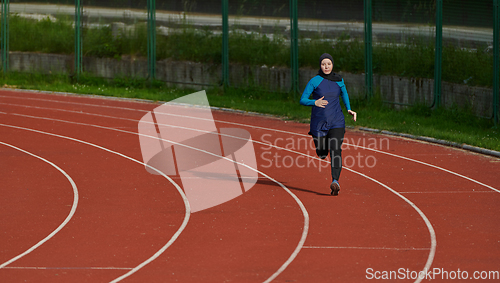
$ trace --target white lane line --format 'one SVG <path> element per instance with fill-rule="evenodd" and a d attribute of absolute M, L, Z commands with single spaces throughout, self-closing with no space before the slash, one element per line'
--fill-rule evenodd
<path fill-rule="evenodd" d="M 436 236 L 432 226 L 430 222 L 423 212 L 414 204 L 406 198 L 391 188 L 372 178 L 365 175 L 361 173 L 346 167 L 346 170 L 352 171 L 354 173 L 365 177 L 381 185 L 387 189 L 392 192 L 412 206 L 419 214 L 424 221 L 429 231 L 431 240 L 431 246 L 429 256 L 424 269 L 425 271 L 425 268 L 429 269 L 432 263 L 435 253 L 437 243 L 436 242 Z M 316 157 L 312 157 L 306 154 L 292 150 L 284 148 L 279 147 L 268 143 L 264 143 L 256 141 L 253 142 L 261 144 L 271 146 L 280 150 L 283 150 L 318 160 L 322 162 L 327 162 L 329 161 L 322 160 Z M 13 113 L 13 115 L 17 115 L 29 117 L 28 115 L 16 114 Z M 184 117 L 185 116 L 179 115 L 173 115 L 178 116 Z M 47 118 L 41 118 L 46 119 L 52 120 L 53 119 Z M 31 118 L 40 118 L 34 116 Z M 119 131 L 123 130 L 113 129 Z M 183 129 L 189 129 L 188 127 Z M 414 282 L 420 282 L 419 280 Z M 120 118 L 115 118 L 116 119 L 122 119 Z"/>
<path fill-rule="evenodd" d="M 495 193 L 495 191 L 476 191 L 472 190 L 474 191 L 437 191 L 433 192 L 429 191 L 424 191 L 406 192 L 400 192 L 398 193 L 405 194 L 459 194 L 464 193 L 462 194 L 481 193 Z"/>
<path fill-rule="evenodd" d="M 430 234 L 431 246 L 429 250 L 429 255 L 423 271 L 429 270 L 432 264 L 435 255 L 437 244 L 436 235 L 431 223 L 424 213 L 412 202 L 408 199 L 393 189 L 377 180 L 366 175 L 356 171 L 350 168 L 344 168 L 347 170 L 364 177 L 384 187 L 402 199 L 415 209 L 420 216 L 424 221 Z M 303 153 L 289 149 L 280 147 L 273 145 L 268 144 L 266 145 L 271 146 L 280 150 L 288 151 L 296 154 L 301 155 L 318 160 L 324 162 L 329 162 L 316 157 L 313 157 Z M 422 281 L 419 277 L 414 283 L 418 283 Z M 256 142 L 259 143 L 263 144 L 260 142 Z"/>
<path fill-rule="evenodd" d="M 22 97 L 3 95 L 0 95 L 0 98 L 20 99 L 25 100 L 32 100 L 50 102 L 54 103 L 67 104 L 79 105 L 106 108 L 123 110 L 127 110 L 131 111 L 147 113 L 153 109 L 147 110 L 143 110 L 134 108 L 122 107 L 106 105 L 100 105 L 87 103 L 83 103 L 67 101 L 63 101 L 47 99 L 38 98 Z M 96 97 L 90 97 L 93 99 L 98 99 L 102 101 L 109 101 L 110 98 Z M 75 95 L 74 98 L 83 98 L 86 96 L 83 96 L 83 95 L 79 97 Z M 151 102 L 147 102 L 143 104 L 154 104 Z M 141 102 L 135 101 L 132 102 L 135 103 L 139 103 Z M 46 94 L 49 95 L 59 95 L 57 94 Z M 119 100 L 115 100 L 115 102 L 119 102 Z"/>
<path fill-rule="evenodd" d="M 331 246 L 305 246 L 302 248 L 313 249 L 349 249 L 370 250 L 384 250 L 405 251 L 427 251 L 431 249 L 429 248 L 414 248 L 416 247 L 400 248 L 380 247 L 351 247 Z"/>
<path fill-rule="evenodd" d="M 127 273 L 120 277 L 114 280 L 113 282 L 117 282 L 131 275 L 155 259 L 164 252 L 167 248 L 171 246 L 174 242 L 180 235 L 187 225 L 190 217 L 191 211 L 189 203 L 184 193 L 178 184 L 176 183 L 169 177 L 159 170 L 149 165 L 130 157 L 118 152 L 113 151 L 107 148 L 78 139 L 38 130 L 0 123 L 0 126 L 6 127 L 33 132 L 56 137 L 65 139 L 77 142 L 91 146 L 117 155 L 142 165 L 146 166 L 151 169 L 154 170 L 168 180 L 174 185 L 181 196 L 184 202 L 185 208 L 185 214 L 184 219 L 180 227 L 172 237 L 159 251 L 136 267 L 131 270 Z"/>
<path fill-rule="evenodd" d="M 118 117 L 100 114 L 94 113 L 84 112 L 80 111 L 63 109 L 46 107 L 36 106 L 27 105 L 10 103 L 5 103 L 1 102 L 0 105 L 14 106 L 17 107 L 30 108 L 44 110 L 48 110 L 53 111 L 70 113 L 81 114 L 91 116 L 103 117 L 108 118 L 112 118 L 117 119 Z M 139 120 L 127 118 L 123 118 L 119 117 L 119 119 L 131 121 L 138 122 Z M 6 114 L 8 113 L 3 113 Z"/>
<path fill-rule="evenodd" d="M 379 184 L 395 194 L 402 199 L 412 206 L 419 214 L 426 224 L 430 234 L 431 242 L 431 246 L 429 256 L 424 269 L 425 271 L 425 268 L 429 269 L 432 263 L 435 253 L 437 243 L 436 242 L 436 236 L 434 231 L 430 222 L 420 209 L 405 197 L 399 194 L 391 188 L 374 179 L 352 169 L 346 167 L 346 169 L 371 180 Z M 274 147 L 278 149 L 288 151 L 293 153 L 311 158 L 318 160 L 322 162 L 329 162 L 319 158 L 310 156 L 306 154 L 292 150 L 272 145 L 267 144 L 260 142 L 256 142 L 263 144 Z M 82 123 L 68 121 L 49 118 L 40 117 L 21 114 L 12 113 L 12 115 L 16 115 L 26 117 L 38 119 L 55 120 L 57 121 L 75 124 L 82 124 Z M 121 132 L 127 132 L 127 131 L 95 125 L 83 124 L 85 125 L 93 126 L 93 127 L 109 129 Z M 273 275 L 271 280 L 278 277 Z M 280 270 L 280 274 L 284 269 Z M 420 282 L 419 280 L 414 282 Z M 269 280 L 264 282 L 270 282 Z M 295 253 L 294 257 L 297 255 Z M 287 267 L 289 264 L 287 262 Z M 151 137 L 154 138 L 158 137 Z"/>
<path fill-rule="evenodd" d="M 9 269 L 28 270 L 131 270 L 134 268 L 118 267 L 5 267 L 5 269 Z"/>
<path fill-rule="evenodd" d="M 353 144 L 346 143 L 346 145 L 356 147 L 399 158 L 418 163 L 438 169 L 479 184 L 500 193 L 500 191 L 490 186 L 480 182 L 476 180 L 438 166 L 417 160 L 398 155 Z M 265 130 L 274 132 L 278 132 L 305 137 L 309 137 L 308 135 L 292 132 L 262 127 L 239 123 L 230 122 L 218 120 L 213 120 L 217 122 L 229 124 L 252 128 Z M 435 233 L 431 224 L 429 231 L 431 235 L 431 252 L 427 261 L 426 266 L 431 265 L 435 252 Z M 396 194 L 401 198 L 408 202 L 416 209 L 418 209 L 420 215 L 425 217 L 424 221 L 429 228 L 430 223 L 423 213 L 412 203 L 407 199 L 400 194 L 380 182 L 376 181 L 378 183 L 389 189 Z M 135 109 L 121 107 L 111 107 L 113 108 L 127 110 L 133 110 Z M 350 171 L 354 172 L 363 176 L 367 176 L 357 172 L 349 168 L 345 168 Z M 201 119 L 203 118 L 198 118 L 185 116 L 181 116 L 185 118 Z M 99 107 L 98 105 L 87 104 L 88 106 Z M 138 110 L 136 108 L 135 111 L 147 112 L 147 110 Z M 277 146 L 267 144 L 265 145 L 272 146 L 278 148 Z M 414 282 L 420 282 L 420 279 Z M 291 151 L 287 149 L 283 149 L 283 150 Z M 179 116 L 177 115 L 171 115 L 174 116 Z"/>
<path fill-rule="evenodd" d="M 393 193 L 402 199 L 415 209 L 424 221 L 430 234 L 431 243 L 431 247 L 429 253 L 427 261 L 422 271 L 430 270 L 435 255 L 437 244 L 436 236 L 435 232 L 431 223 L 424 213 L 412 202 L 401 194 L 394 190 L 388 186 L 380 182 L 379 181 L 359 172 L 353 170 L 349 168 L 345 168 L 347 170 L 364 177 L 377 183 Z M 417 283 L 421 282 L 424 278 L 419 278 L 413 282 Z"/>
<path fill-rule="evenodd" d="M 386 152 L 374 149 L 364 147 L 356 145 L 351 145 L 354 146 L 359 147 L 364 149 L 373 151 L 379 153 L 384 154 L 402 159 L 410 161 L 417 163 L 437 169 L 454 175 L 465 179 L 485 187 L 494 191 L 500 193 L 500 190 L 471 178 L 468 177 L 455 172 L 438 166 L 421 161 L 406 157 Z"/>
<path fill-rule="evenodd" d="M 420 209 L 410 201 L 401 195 L 391 188 L 374 179 L 352 169 L 348 168 L 345 169 L 360 175 L 373 181 L 381 185 L 392 192 L 412 206 L 420 215 L 426 224 L 428 228 L 430 234 L 431 242 L 431 247 L 428 260 L 426 264 L 426 267 L 430 268 L 435 253 L 436 245 L 435 239 L 436 239 L 435 233 L 430 222 Z M 271 144 L 254 141 L 256 143 L 271 146 L 277 149 L 287 151 L 323 162 L 329 162 L 319 158 L 310 156 L 306 154 L 296 151 L 289 149 L 279 147 Z M 56 120 L 62 122 L 77 124 L 81 124 L 83 123 L 74 122 L 63 120 L 33 116 L 21 114 L 12 113 L 10 114 L 15 115 L 37 119 Z M 109 129 L 121 132 L 127 132 L 127 131 L 95 125 L 89 125 L 95 127 Z M 191 130 L 199 131 L 204 132 L 204 131 L 192 129 Z M 185 129 L 189 129 L 191 128 L 183 128 Z M 233 138 L 238 138 L 237 136 Z M 417 280 L 416 282 L 421 282 Z"/>
<path fill-rule="evenodd" d="M 165 139 L 160 139 L 170 143 L 175 144 L 206 153 L 239 165 L 244 166 L 262 175 L 282 187 L 295 201 L 299 206 L 304 217 L 304 224 L 301 238 L 296 248 L 284 264 L 268 279 L 264 282 L 270 282 L 285 270 L 296 257 L 300 251 L 306 240 L 309 228 L 309 216 L 305 207 L 298 197 L 294 194 L 284 185 L 263 172 L 253 168 L 247 165 L 213 153 Z M 151 138 L 158 139 L 158 136 L 150 136 L 138 133 L 96 125 L 49 118 L 17 114 L 12 114 L 15 115 L 31 118 L 48 120 L 74 124 L 94 127 L 108 130 L 112 130 L 135 135 L 139 135 Z M 155 258 L 144 262 L 126 274 L 110 282 L 117 282 L 129 276 L 156 258 L 165 250 L 161 250 L 153 256 Z M 71 140 L 77 140 L 72 138 L 62 136 L 30 129 L 29 130 L 42 133 L 50 134 L 56 136 L 67 138 Z M 152 168 L 170 180 L 170 178 L 154 168 L 147 165 L 148 167 Z M 1 125 L 17 128 L 17 126 L 13 126 L 2 124 Z M 137 162 L 144 164 L 144 163 L 134 160 Z"/>
<path fill-rule="evenodd" d="M 70 212 L 62 223 L 53 231 L 46 237 L 40 241 L 24 252 L 9 260 L 1 264 L 0 265 L 0 269 L 4 268 L 15 261 L 30 253 L 43 244 L 49 240 L 61 230 L 70 221 L 74 214 L 77 208 L 79 197 L 78 190 L 76 185 L 72 178 L 63 170 L 55 164 L 51 162 L 46 159 L 25 150 L 10 144 L 6 143 L 0 141 L 0 144 L 7 146 L 39 159 L 49 164 L 64 175 L 67 179 L 71 185 L 73 190 L 73 201 L 72 206 Z"/>
<path fill-rule="evenodd" d="M 500 193 L 500 190 L 496 189 L 493 187 L 485 184 L 476 180 L 444 168 L 428 163 L 410 158 L 391 153 L 375 149 L 354 144 L 344 143 L 348 146 L 352 146 L 391 156 L 410 161 L 417 163 L 437 169 L 457 176 L 471 181 L 488 188 L 499 193 Z M 298 136 L 307 137 L 311 138 L 309 135 L 292 132 L 263 127 L 244 124 L 240 123 L 228 122 L 214 119 L 214 121 L 221 123 L 225 123 L 235 125 L 259 129 L 276 132 L 284 133 Z M 203 119 L 203 118 L 184 116 L 174 114 L 162 113 L 158 113 L 163 115 L 178 116 L 185 118 L 199 119 Z"/>
<path fill-rule="evenodd" d="M 418 163 L 427 166 L 449 173 L 468 180 L 476 183 L 494 191 L 500 193 L 500 190 L 494 188 L 481 182 L 450 170 L 428 163 L 410 158 L 395 154 L 366 147 L 360 145 L 345 143 L 346 146 L 352 146 L 395 157 Z M 96 107 L 101 107 L 133 111 L 143 112 L 147 112 L 150 110 L 145 110 L 123 107 L 103 105 L 88 104 L 86 103 L 69 102 L 63 101 L 63 102 L 46 99 L 32 98 L 22 98 L 14 97 L 10 96 L 0 95 L 0 97 L 5 97 L 19 99 L 26 99 L 43 101 L 47 101 L 59 103 L 75 104 Z M 310 138 L 309 135 L 293 132 L 251 125 L 240 123 L 217 120 L 214 119 L 215 122 L 252 128 L 257 129 L 288 134 L 304 137 Z M 158 113 L 161 115 L 166 115 L 178 117 L 202 120 L 208 120 L 200 117 L 192 117 L 188 116 L 165 113 Z M 95 115 L 89 113 L 81 112 L 77 112 L 85 115 Z M 56 111 L 61 109 L 57 109 L 49 108 Z M 122 118 L 115 117 L 114 118 L 120 119 Z"/>

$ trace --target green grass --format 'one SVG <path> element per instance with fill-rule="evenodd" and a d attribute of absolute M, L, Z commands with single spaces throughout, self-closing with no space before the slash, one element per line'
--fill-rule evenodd
<path fill-rule="evenodd" d="M 346 125 L 351 126 L 360 126 L 416 135 L 426 136 L 500 151 L 500 132 L 498 128 L 494 128 L 491 120 L 476 117 L 470 112 L 458 109 L 440 109 L 432 110 L 422 105 L 415 105 L 404 110 L 395 110 L 389 105 L 382 102 L 380 98 L 376 97 L 370 101 L 362 99 L 351 99 L 352 109 L 358 113 L 358 120 L 355 124 L 346 113 Z M 12 72 L 0 75 L 0 85 L 24 89 L 30 89 L 121 97 L 146 99 L 154 101 L 168 101 L 195 91 L 195 90 L 167 88 L 163 82 L 149 82 L 143 79 L 117 78 L 111 81 L 86 75 L 82 76 L 78 83 L 66 75 L 50 75 L 19 73 Z M 299 96 L 287 93 L 271 93 L 256 89 L 234 89 L 230 88 L 223 92 L 219 87 L 207 89 L 208 98 L 211 106 L 222 107 L 275 115 L 280 116 L 284 119 L 307 123 L 310 115 L 310 108 L 298 104 Z"/>
<path fill-rule="evenodd" d="M 39 22 L 32 20 L 28 20 L 15 15 L 10 17 L 9 29 L 10 28 L 9 44 L 11 51 L 36 52 L 63 54 L 71 54 L 74 50 L 74 29 L 69 21 L 60 20 L 53 22 L 47 18 Z"/>
<path fill-rule="evenodd" d="M 396 111 L 389 105 L 384 103 L 379 99 L 376 98 L 369 102 L 362 100 L 354 100 L 351 104 L 353 109 L 357 110 L 359 119 L 356 123 L 346 118 L 347 124 L 352 126 L 356 125 L 402 133 L 406 133 L 414 135 L 431 137 L 490 149 L 500 151 L 500 131 L 496 126 L 495 128 L 492 120 L 477 117 L 470 111 L 456 108 L 448 109 L 431 109 L 424 105 L 414 105 L 403 110 Z"/>

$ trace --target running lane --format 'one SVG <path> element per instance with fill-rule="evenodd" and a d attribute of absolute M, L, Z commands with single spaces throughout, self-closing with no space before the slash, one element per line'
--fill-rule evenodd
<path fill-rule="evenodd" d="M 15 145 L 47 159 L 62 168 L 78 185 L 80 196 L 79 205 L 74 216 L 68 224 L 48 241 L 30 253 L 0 270 L 0 277 L 9 282 L 27 281 L 32 282 L 100 282 L 109 281 L 124 273 L 155 252 L 171 238 L 183 221 L 185 209 L 182 201 L 171 183 L 160 176 L 152 176 L 144 170 L 144 166 L 98 148 L 54 136 L 19 128 L 20 127 L 66 135 L 96 143 L 102 146 L 121 148 L 135 148 L 136 139 L 128 139 L 127 135 L 122 136 L 100 130 L 88 131 L 82 130 L 82 126 L 62 124 L 31 118 L 2 114 L 1 124 L 10 126 L 0 126 L 0 135 L 3 142 Z M 1 247 L 4 252 L 4 244 L 9 244 L 8 254 L 1 258 L 7 260 L 16 253 L 20 253 L 49 234 L 50 230 L 68 214 L 68 186 L 60 186 L 60 177 L 54 177 L 41 166 L 23 181 L 10 182 L 6 188 L 19 189 L 19 187 L 33 189 L 33 183 L 36 178 L 50 180 L 36 185 L 40 196 L 33 200 L 31 196 L 24 196 L 24 203 L 11 203 L 10 214 L 14 209 L 20 217 L 36 220 L 36 225 L 29 226 L 33 233 L 28 239 L 21 238 L 14 228 L 24 229 L 27 224 L 19 221 L 9 221 L 10 242 L 2 242 Z M 26 172 L 37 164 L 26 162 L 19 163 L 16 158 L 15 164 L 1 171 Z M 133 156 L 138 152 L 129 150 L 124 152 Z M 40 113 L 28 111 L 31 115 Z"/>
<path fill-rule="evenodd" d="M 29 141 L 37 143 L 25 147 L 38 148 L 50 147 L 49 151 L 60 158 L 51 157 L 57 164 L 62 164 L 80 185 L 82 200 L 74 220 L 48 243 L 15 263 L 0 271 L 14 278 L 27 278 L 38 282 L 42 279 L 68 281 L 87 280 L 108 281 L 125 273 L 156 252 L 178 226 L 185 210 L 174 189 L 162 178 L 148 174 L 144 168 L 123 158 L 75 141 L 62 138 L 66 136 L 115 150 L 140 160 L 137 132 L 138 119 L 148 111 L 134 111 L 123 109 L 131 104 L 125 102 L 121 109 L 94 106 L 88 104 L 104 102 L 116 105 L 117 101 L 72 97 L 74 101 L 65 111 L 50 110 L 68 103 L 56 101 L 53 96 L 35 96 L 7 97 L 1 106 L 0 112 L 7 113 L 1 121 L 12 126 L 4 127 L 5 135 L 11 138 L 23 136 L 15 143 L 20 145 Z M 247 282 L 264 281 L 279 270 L 295 251 L 304 233 L 304 215 L 297 203 L 278 183 L 262 176 L 260 181 L 242 198 L 193 215 L 187 228 L 166 252 L 127 279 L 140 281 L 187 280 L 206 280 L 218 282 L 227 278 L 241 278 Z M 130 234 L 131 227 L 140 235 L 149 234 L 147 226 L 158 227 L 156 237 L 144 238 L 121 236 Z M 137 119 L 133 121 L 111 119 L 102 116 L 112 114 L 108 109 L 123 111 L 122 118 Z M 153 210 L 154 218 L 146 212 L 157 205 L 151 201 L 159 201 L 164 207 Z M 277 214 L 286 214 L 288 218 L 276 223 Z M 12 127 L 27 127 L 41 132 L 33 132 Z M 132 217 L 123 212 L 135 207 Z M 101 116 L 84 115 L 84 110 L 97 114 Z M 154 197 L 141 196 L 145 193 L 161 195 Z M 111 213 L 109 205 L 116 200 L 120 205 L 112 204 Z M 148 104 L 151 110 L 158 105 Z M 98 225 L 93 222 L 97 219 L 102 219 Z M 43 133 L 62 135 L 57 137 Z M 101 233 L 86 233 L 90 230 Z"/>
<path fill-rule="evenodd" d="M 1 247 L 0 254 L 0 265 L 30 248 L 33 244 L 47 236 L 61 224 L 71 211 L 74 197 L 72 186 L 68 179 L 46 161 L 26 153 L 19 149 L 6 144 L 0 144 L 0 152 L 1 160 L 0 173 L 2 177 L 2 186 L 0 186 L 0 225 L 1 229 L 0 238 Z"/>
<path fill-rule="evenodd" d="M 417 141 L 352 131 L 347 131 L 343 154 L 344 168 L 341 179 L 342 190 L 338 198 L 322 196 L 328 192 L 329 177 L 328 167 L 321 172 L 319 163 L 310 163 L 294 154 L 295 150 L 314 157 L 314 150 L 305 135 L 308 127 L 304 125 L 252 117 L 244 121 L 258 128 L 261 142 L 279 147 L 270 159 L 264 159 L 274 171 L 273 175 L 294 184 L 298 195 L 303 201 L 311 216 L 311 227 L 308 239 L 301 254 L 279 279 L 306 282 L 313 277 L 318 282 L 337 280 L 344 282 L 358 282 L 375 277 L 374 272 L 395 271 L 400 278 L 412 278 L 432 258 L 430 268 L 437 272 L 462 270 L 471 277 L 475 271 L 498 271 L 500 245 L 499 232 L 500 210 L 498 204 L 500 200 L 499 188 L 496 181 L 500 166 L 498 159 Z M 432 241 L 428 228 L 415 209 L 386 188 L 376 184 L 360 174 L 370 177 L 385 185 L 409 200 L 425 214 L 434 229 L 437 243 L 436 254 L 431 256 Z M 242 119 L 228 118 L 230 114 L 224 113 L 225 120 L 237 121 Z M 437 274 L 432 278 L 441 279 L 442 274 Z M 272 155 L 265 152 L 265 157 Z"/>

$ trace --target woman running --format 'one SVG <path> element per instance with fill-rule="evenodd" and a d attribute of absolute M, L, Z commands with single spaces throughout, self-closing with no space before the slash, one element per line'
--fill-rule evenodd
<path fill-rule="evenodd" d="M 340 75 L 332 72 L 334 64 L 332 56 L 325 52 L 320 58 L 320 68 L 317 75 L 309 81 L 301 97 L 300 102 L 301 105 L 312 106 L 310 124 L 310 134 L 314 140 L 317 156 L 324 160 L 330 152 L 332 182 L 330 185 L 331 195 L 338 195 L 340 188 L 339 181 L 342 165 L 341 148 L 345 132 L 345 121 L 340 102 L 340 96 L 349 114 L 353 116 L 355 122 L 358 114 L 351 110 L 349 100 L 344 81 Z M 312 94 L 312 99 L 309 98 Z"/>

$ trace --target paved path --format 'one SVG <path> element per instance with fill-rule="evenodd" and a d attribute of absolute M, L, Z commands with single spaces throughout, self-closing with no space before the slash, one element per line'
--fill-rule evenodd
<path fill-rule="evenodd" d="M 395 24 L 373 23 L 372 30 L 374 37 L 382 35 L 390 35 L 404 38 L 415 35 L 434 36 L 435 32 L 435 28 L 427 25 Z M 361 22 L 343 22 L 305 19 L 299 21 L 299 31 L 306 31 L 331 32 L 339 32 L 348 31 L 356 33 L 363 33 L 364 24 Z M 222 20 L 220 15 L 198 14 L 185 14 L 181 12 L 157 11 L 156 17 L 158 22 L 181 22 L 184 20 L 196 26 L 222 26 Z M 492 28 L 476 28 L 445 26 L 443 29 L 443 39 L 450 39 L 481 42 L 490 44 L 493 40 L 493 35 Z M 107 8 L 83 7 L 84 14 L 91 18 L 103 18 L 116 19 L 116 21 L 122 21 L 125 19 L 141 19 L 145 20 L 147 17 L 146 10 L 137 10 L 117 8 L 118 9 Z M 28 13 L 49 14 L 53 15 L 57 14 L 70 15 L 74 14 L 75 10 L 74 6 L 46 4 L 10 4 L 10 11 L 16 13 Z M 290 22 L 288 18 L 273 18 L 241 17 L 229 16 L 229 25 L 238 24 L 242 26 L 258 26 L 279 27 L 289 31 Z"/>

